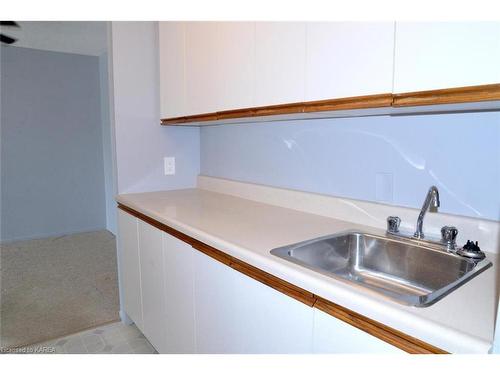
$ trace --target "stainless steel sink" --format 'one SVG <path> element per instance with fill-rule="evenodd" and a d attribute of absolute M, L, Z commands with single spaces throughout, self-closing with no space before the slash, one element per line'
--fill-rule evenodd
<path fill-rule="evenodd" d="M 342 279 L 377 292 L 400 303 L 419 307 L 428 306 L 436 302 L 492 265 L 487 259 L 477 262 L 425 244 L 417 240 L 405 240 L 389 238 L 382 236 L 354 231 L 319 238 L 271 250 L 272 254 L 289 261 L 337 279 Z"/>

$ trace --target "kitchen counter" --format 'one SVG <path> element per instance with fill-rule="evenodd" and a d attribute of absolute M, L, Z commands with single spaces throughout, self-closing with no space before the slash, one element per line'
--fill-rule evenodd
<path fill-rule="evenodd" d="M 455 353 L 487 353 L 492 346 L 498 297 L 497 255 L 488 254 L 493 266 L 433 305 L 423 308 L 405 306 L 384 298 L 373 292 L 355 287 L 347 282 L 331 278 L 291 263 L 270 254 L 270 249 L 350 229 L 382 234 L 380 229 L 286 208 L 201 189 L 186 189 L 182 190 L 127 194 L 119 195 L 116 201 L 122 204 L 260 269 L 344 307 L 447 351 Z"/>

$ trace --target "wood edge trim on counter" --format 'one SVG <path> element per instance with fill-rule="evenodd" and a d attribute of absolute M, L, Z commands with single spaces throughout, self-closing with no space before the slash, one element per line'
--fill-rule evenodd
<path fill-rule="evenodd" d="M 470 86 L 453 88 L 432 90 L 395 94 L 393 96 L 393 100 L 392 107 L 398 107 L 445 104 L 487 101 L 496 100 L 500 100 L 500 84 L 491 84 L 487 85 Z"/>
<path fill-rule="evenodd" d="M 270 287 L 311 307 L 316 303 L 316 299 L 314 294 L 294 285 L 244 262 L 236 258 L 232 257 L 232 262 L 230 266 L 234 269 Z"/>
<path fill-rule="evenodd" d="M 160 230 L 165 232 L 187 243 L 197 250 L 224 264 L 229 265 L 232 263 L 232 257 L 223 252 L 201 242 L 179 231 L 156 220 L 133 209 L 129 207 L 119 203 L 118 208 L 130 214 Z"/>
<path fill-rule="evenodd" d="M 225 253 L 221 251 L 203 243 L 193 239 L 195 241 L 191 245 L 193 248 L 218 261 L 228 266 L 231 266 L 233 262 L 233 258 Z"/>
<path fill-rule="evenodd" d="M 164 231 L 169 234 L 187 243 L 197 250 L 214 259 L 281 292 L 311 307 L 315 304 L 315 296 L 309 292 L 268 273 L 246 263 L 223 252 L 185 234 L 158 221 L 131 208 L 122 204 L 118 204 L 118 208 L 130 214 L 160 230 Z"/>
<path fill-rule="evenodd" d="M 189 244 L 195 249 L 243 274 L 256 280 L 310 307 L 314 307 L 347 323 L 404 351 L 414 354 L 446 354 L 447 352 L 364 316 L 327 300 L 264 271 L 225 253 L 160 222 L 125 205 L 118 203 L 118 208 L 131 215 Z"/>
<path fill-rule="evenodd" d="M 407 107 L 428 105 L 451 104 L 500 100 L 500 84 L 481 85 L 431 90 L 393 94 L 389 93 L 340 98 L 306 102 L 288 103 L 277 105 L 264 106 L 230 110 L 210 113 L 168 118 L 161 119 L 161 125 L 172 125 L 185 126 L 191 123 L 232 119 L 291 114 L 309 113 L 330 111 L 364 109 L 390 107 Z"/>
<path fill-rule="evenodd" d="M 355 327 L 390 344 L 399 348 L 409 353 L 416 354 L 448 354 L 448 352 L 396 330 L 390 327 L 329 301 L 318 296 L 317 297 L 314 307 Z"/>

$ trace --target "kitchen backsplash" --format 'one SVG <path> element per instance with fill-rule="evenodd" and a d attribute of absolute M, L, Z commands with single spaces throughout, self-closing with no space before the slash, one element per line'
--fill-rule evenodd
<path fill-rule="evenodd" d="M 429 186 L 435 185 L 439 188 L 441 196 L 441 212 L 496 220 L 500 218 L 500 112 L 476 113 L 400 116 L 385 116 L 287 121 L 221 126 L 201 127 L 201 174 L 205 175 L 323 194 L 392 204 L 416 208 L 420 207 Z"/>

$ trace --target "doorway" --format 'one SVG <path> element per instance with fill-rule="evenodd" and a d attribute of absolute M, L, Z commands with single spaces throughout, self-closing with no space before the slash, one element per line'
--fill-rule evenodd
<path fill-rule="evenodd" d="M 0 347 L 18 347 L 48 340 L 119 320 L 119 305 L 116 258 L 113 160 L 109 99 L 108 50 L 108 24 L 104 22 L 18 22 L 19 27 L 9 33 L 17 40 L 14 44 L 0 46 L 1 141 L 0 304 Z"/>

